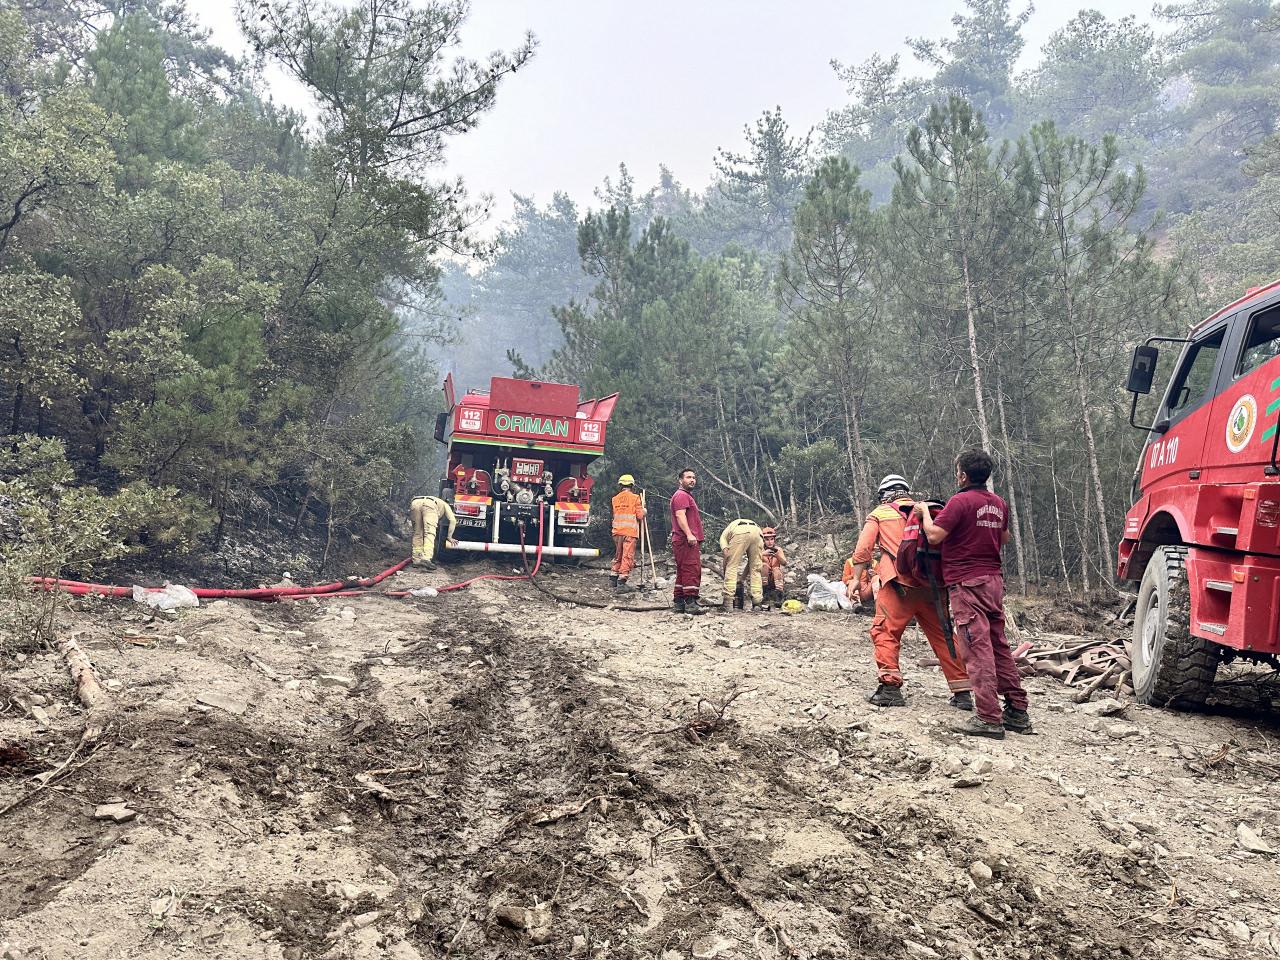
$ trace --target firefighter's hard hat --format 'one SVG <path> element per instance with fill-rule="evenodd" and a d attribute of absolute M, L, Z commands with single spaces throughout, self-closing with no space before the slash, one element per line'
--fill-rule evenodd
<path fill-rule="evenodd" d="M 624 474 L 619 477 L 618 483 L 623 486 L 632 486 L 635 482 L 633 475 L 629 474 Z"/>
<path fill-rule="evenodd" d="M 776 537 L 776 532 L 775 528 L 771 527 L 766 527 L 762 529 L 762 536 L 766 538 L 772 538 Z"/>
<path fill-rule="evenodd" d="M 877 490 L 877 494 L 882 496 L 889 490 L 900 487 L 904 490 L 909 490 L 909 482 L 902 475 L 892 474 L 886 476 L 881 480 Z"/>

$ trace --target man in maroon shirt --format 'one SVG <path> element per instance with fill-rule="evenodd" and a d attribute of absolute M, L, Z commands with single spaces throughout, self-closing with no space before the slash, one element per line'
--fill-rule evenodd
<path fill-rule="evenodd" d="M 673 594 L 673 610 L 678 613 L 703 614 L 699 601 L 701 573 L 701 546 L 704 536 L 700 514 L 692 493 L 696 485 L 696 473 L 690 468 L 684 468 L 679 475 L 679 488 L 671 498 L 672 547 L 676 563 L 676 576 Z"/>
<path fill-rule="evenodd" d="M 942 575 L 948 590 L 951 614 L 975 700 L 975 714 L 952 728 L 964 734 L 1003 739 L 1006 730 L 1031 734 L 1032 725 L 1027 712 L 1028 700 L 1005 635 L 1001 549 L 1009 538 L 1007 504 L 986 487 L 994 463 L 984 450 L 968 449 L 956 461 L 957 492 L 934 519 L 927 505 L 916 505 L 929 544 L 941 545 Z M 1002 712 L 999 699 L 1002 695 L 1006 701 Z"/>

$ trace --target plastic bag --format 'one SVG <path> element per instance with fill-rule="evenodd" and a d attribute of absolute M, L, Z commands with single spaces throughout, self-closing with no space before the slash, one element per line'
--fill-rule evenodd
<path fill-rule="evenodd" d="M 428 586 L 409 590 L 410 596 L 419 597 L 432 598 L 437 597 L 439 592 L 436 588 Z"/>
<path fill-rule="evenodd" d="M 157 610 L 172 610 L 187 607 L 198 607 L 200 603 L 199 599 L 193 591 L 183 585 L 167 584 L 161 589 L 150 588 L 134 585 L 133 590 L 133 600 Z"/>
<path fill-rule="evenodd" d="M 852 609 L 852 603 L 846 598 L 844 584 L 839 582 L 834 583 L 817 574 L 809 574 L 808 609 L 812 611 L 822 611 L 829 612 Z"/>

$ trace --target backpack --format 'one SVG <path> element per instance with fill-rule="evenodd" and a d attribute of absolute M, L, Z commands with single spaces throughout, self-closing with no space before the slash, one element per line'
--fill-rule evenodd
<path fill-rule="evenodd" d="M 921 522 L 913 513 L 914 506 L 901 505 L 900 509 L 904 514 L 906 523 L 899 552 L 895 559 L 895 567 L 899 577 L 906 584 L 939 586 L 942 582 L 941 555 L 939 548 L 929 544 Z M 936 501 L 924 500 L 933 510 L 941 509 L 943 505 Z"/>

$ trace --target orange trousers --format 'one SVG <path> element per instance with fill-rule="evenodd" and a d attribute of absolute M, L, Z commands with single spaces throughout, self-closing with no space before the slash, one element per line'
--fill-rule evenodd
<path fill-rule="evenodd" d="M 935 654 L 952 692 L 967 691 L 972 688 L 965 668 L 958 656 L 953 656 L 947 648 L 945 632 L 932 591 L 927 587 L 913 587 L 901 592 L 894 581 L 877 590 L 875 616 L 870 630 L 880 682 L 892 686 L 901 686 L 903 679 L 900 664 L 901 639 L 913 619 L 919 624 Z"/>
<path fill-rule="evenodd" d="M 612 572 L 618 576 L 619 580 L 625 580 L 634 568 L 637 537 L 617 535 L 613 537 L 615 546 L 615 556 L 611 568 Z"/>

